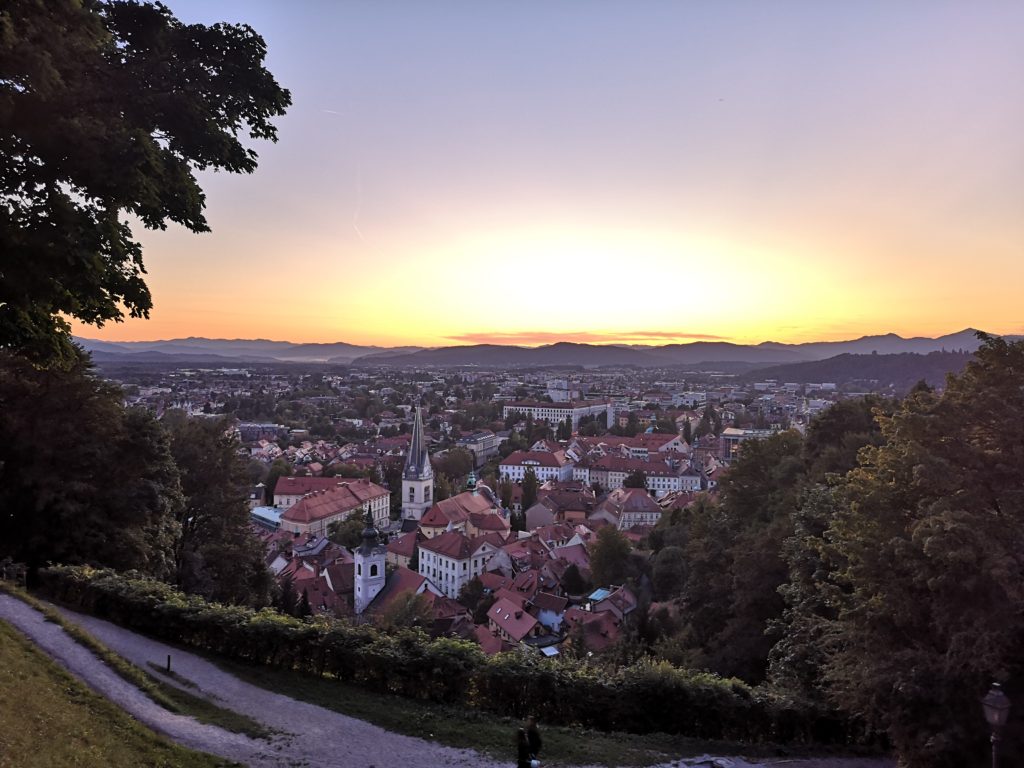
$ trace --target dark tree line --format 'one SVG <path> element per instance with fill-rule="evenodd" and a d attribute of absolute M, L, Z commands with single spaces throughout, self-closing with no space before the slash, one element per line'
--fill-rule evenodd
<path fill-rule="evenodd" d="M 921 383 L 901 403 L 872 398 L 840 402 L 813 421 L 804 439 L 792 431 L 747 444 L 722 482 L 720 498 L 668 514 L 650 536 L 655 597 L 679 603 L 678 620 L 665 622 L 653 640 L 655 653 L 673 662 L 764 683 L 804 700 L 835 708 L 887 737 L 908 767 L 981 765 L 988 733 L 977 702 L 993 680 L 1002 682 L 1012 698 L 1024 693 L 1024 445 L 1024 343 L 983 337 L 983 345 L 961 375 L 951 376 L 942 394 Z M 1007 765 L 1020 759 L 1019 726 L 1008 728 Z"/>
<path fill-rule="evenodd" d="M 169 415 L 162 423 L 142 409 L 125 409 L 118 388 L 98 378 L 84 355 L 67 368 L 38 368 L 23 359 L 4 354 L 0 359 L 0 533 L 0 557 L 10 556 L 34 569 L 51 562 L 86 564 L 138 571 L 180 584 L 184 589 L 217 600 L 261 605 L 267 602 L 271 585 L 262 557 L 262 547 L 248 529 L 248 470 L 235 442 L 226 436 L 226 425 L 216 420 L 188 420 L 183 414 Z"/>

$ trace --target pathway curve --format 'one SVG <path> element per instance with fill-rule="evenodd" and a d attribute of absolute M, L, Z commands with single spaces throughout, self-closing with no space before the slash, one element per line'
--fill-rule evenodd
<path fill-rule="evenodd" d="M 148 663 L 163 665 L 170 653 L 175 672 L 199 687 L 189 692 L 198 693 L 224 707 L 245 715 L 278 732 L 269 740 L 252 739 L 166 711 L 112 671 L 104 663 L 33 608 L 11 596 L 0 593 L 0 616 L 34 640 L 41 648 L 79 678 L 151 728 L 192 749 L 208 752 L 257 768 L 320 768 L 409 768 L 413 766 L 495 768 L 511 765 L 513 761 L 499 763 L 472 750 L 457 749 L 388 731 L 372 724 L 248 684 L 197 655 L 159 642 L 94 617 L 58 608 L 66 618 L 82 627 L 114 651 L 145 670 Z M 673 761 L 657 768 L 718 765 L 727 768 L 860 768 L 889 768 L 895 764 L 882 760 L 833 759 L 772 761 L 756 765 L 737 758 L 708 758 Z"/>
<path fill-rule="evenodd" d="M 349 768 L 408 768 L 416 766 L 501 768 L 505 767 L 473 751 L 456 749 L 387 731 L 371 724 L 250 685 L 198 657 L 89 616 L 62 610 L 64 616 L 87 630 L 114 651 L 144 669 L 147 662 L 162 663 L 170 653 L 177 673 L 199 685 L 199 692 L 228 708 L 246 715 L 283 733 L 269 741 L 254 739 L 168 712 L 120 677 L 83 646 L 33 608 L 11 596 L 0 594 L 0 616 L 30 637 L 42 649 L 80 679 L 151 728 L 188 747 L 237 761 L 253 768 L 293 768 L 297 766 Z"/>

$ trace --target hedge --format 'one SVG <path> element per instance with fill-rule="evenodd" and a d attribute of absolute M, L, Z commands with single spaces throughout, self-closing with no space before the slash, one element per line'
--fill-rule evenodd
<path fill-rule="evenodd" d="M 638 733 L 660 732 L 741 742 L 830 743 L 851 741 L 851 730 L 837 715 L 788 700 L 775 692 L 650 660 L 615 669 L 523 651 L 487 656 L 473 642 L 448 638 L 432 639 L 417 629 L 386 633 L 370 625 L 323 617 L 301 620 L 271 611 L 208 603 L 200 597 L 185 595 L 166 584 L 141 575 L 79 566 L 56 566 L 40 570 L 41 590 L 55 600 L 139 632 L 235 660 L 339 680 L 376 691 L 518 717 L 531 713 L 550 723 Z"/>

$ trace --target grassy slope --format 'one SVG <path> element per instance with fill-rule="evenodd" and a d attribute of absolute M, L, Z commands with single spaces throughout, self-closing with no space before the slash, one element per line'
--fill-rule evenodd
<path fill-rule="evenodd" d="M 21 600 L 42 613 L 48 621 L 58 624 L 74 640 L 91 651 L 117 674 L 129 683 L 137 687 L 153 701 L 168 711 L 192 717 L 202 723 L 212 725 L 253 738 L 268 738 L 271 734 L 271 730 L 249 717 L 219 706 L 208 700 L 159 679 L 121 657 L 75 623 L 67 620 L 56 610 L 18 587 L 0 581 L 0 590 Z M 159 666 L 151 665 L 156 671 L 168 676 L 180 685 L 195 688 L 194 684 L 172 673 L 167 673 Z"/>
<path fill-rule="evenodd" d="M 112 703 L 92 692 L 36 649 L 19 633 L 4 622 L 0 622 L 0 768 L 51 768 L 55 766 L 101 766 L 112 768 L 208 768 L 233 765 L 219 758 L 177 746 L 138 723 Z"/>
<path fill-rule="evenodd" d="M 206 655 L 208 659 L 227 671 L 250 683 L 284 695 L 376 724 L 388 730 L 461 748 L 472 748 L 498 759 L 514 760 L 514 734 L 520 723 L 509 719 L 476 711 L 429 704 L 401 697 L 376 694 L 330 679 L 323 679 L 262 667 L 250 666 Z M 544 765 L 582 764 L 616 766 L 642 766 L 662 762 L 671 757 L 699 755 L 708 752 L 715 754 L 773 754 L 773 749 L 705 741 L 665 734 L 606 733 L 575 728 L 548 726 L 542 723 Z"/>
<path fill-rule="evenodd" d="M 183 646 L 184 651 L 198 654 L 238 677 L 259 687 L 375 724 L 388 730 L 456 747 L 474 749 L 498 759 L 512 759 L 515 729 L 521 724 L 509 718 L 472 710 L 455 708 L 374 693 L 330 679 L 239 663 Z M 709 753 L 762 757 L 788 755 L 845 754 L 842 748 L 781 747 L 770 744 L 744 744 L 710 741 L 660 733 L 640 735 L 618 732 L 608 733 L 577 728 L 542 725 L 545 765 L 647 766 L 670 759 Z M 189 699 L 203 701 L 148 675 L 106 649 L 87 633 L 22 590 L 6 590 L 41 609 L 76 635 L 84 636 L 87 645 L 95 644 L 134 673 L 129 679 L 156 700 L 172 698 L 176 701 L 159 702 L 165 707 L 223 727 L 256 737 L 267 736 L 267 731 L 247 717 L 224 709 L 212 715 Z M 151 664 L 155 672 L 166 675 L 163 669 Z M 145 679 L 145 685 L 131 678 L 136 675 Z M 189 685 L 185 679 L 175 679 L 180 684 Z"/>

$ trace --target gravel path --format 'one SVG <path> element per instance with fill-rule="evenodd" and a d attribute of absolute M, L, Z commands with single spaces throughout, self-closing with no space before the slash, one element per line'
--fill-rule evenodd
<path fill-rule="evenodd" d="M 285 697 L 245 683 L 195 655 L 162 644 L 92 617 L 65 611 L 64 615 L 91 633 L 116 652 L 144 669 L 147 661 L 161 664 L 171 653 L 175 672 L 199 685 L 200 691 L 221 705 L 247 715 L 283 733 L 269 741 L 256 740 L 168 712 L 118 676 L 89 651 L 31 607 L 11 596 L 0 594 L 0 617 L 24 632 L 48 654 L 99 693 L 113 701 L 149 727 L 190 748 L 222 756 L 254 768 L 293 768 L 297 766 L 351 768 L 411 768 L 415 766 L 457 766 L 491 768 L 505 767 L 469 750 L 460 750 L 393 733 L 357 719 Z"/>
<path fill-rule="evenodd" d="M 222 756 L 255 768 L 293 768 L 297 766 L 351 768 L 475 767 L 496 768 L 513 765 L 514 761 L 498 763 L 474 751 L 457 749 L 387 731 L 375 725 L 248 684 L 194 654 L 169 646 L 91 616 L 60 609 L 65 617 L 87 630 L 114 651 L 145 670 L 148 661 L 162 666 L 170 653 L 176 673 L 198 685 L 198 692 L 221 706 L 246 715 L 279 732 L 269 740 L 255 740 L 166 711 L 120 677 L 55 624 L 47 622 L 41 614 L 17 599 L 0 593 L 0 616 L 32 638 L 41 648 L 79 678 L 151 728 L 188 747 Z M 674 761 L 657 768 L 684 766 L 717 766 L 733 768 L 890 768 L 894 763 L 878 760 L 835 759 L 770 761 L 764 764 L 749 763 L 737 758 L 709 758 Z"/>

